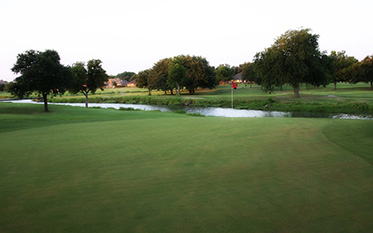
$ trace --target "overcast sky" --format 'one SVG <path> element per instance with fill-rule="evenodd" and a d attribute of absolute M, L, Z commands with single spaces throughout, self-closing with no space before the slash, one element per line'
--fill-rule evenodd
<path fill-rule="evenodd" d="M 213 65 L 226 64 L 237 66 L 242 63 L 252 61 L 254 55 L 272 45 L 275 39 L 290 29 L 310 28 L 314 34 L 320 34 L 319 45 L 321 51 L 344 50 L 361 61 L 365 56 L 373 54 L 373 32 L 371 19 L 373 6 L 373 0 L 315 0 L 311 1 L 293 0 L 259 0 L 255 1 L 245 0 L 75 0 L 0 0 L 0 79 L 11 81 L 17 76 L 10 71 L 16 61 L 17 55 L 31 49 L 42 51 L 52 49 L 58 51 L 63 65 L 71 65 L 78 61 L 86 62 L 91 59 L 101 59 L 108 74 L 113 75 L 126 71 L 136 72 L 150 68 L 160 59 L 185 54 L 205 57 Z"/>

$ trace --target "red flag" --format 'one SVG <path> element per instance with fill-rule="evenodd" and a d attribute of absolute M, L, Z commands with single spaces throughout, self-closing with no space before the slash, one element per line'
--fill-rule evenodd
<path fill-rule="evenodd" d="M 236 85 L 233 81 L 232 83 L 232 87 L 233 89 L 237 89 L 237 83 Z"/>

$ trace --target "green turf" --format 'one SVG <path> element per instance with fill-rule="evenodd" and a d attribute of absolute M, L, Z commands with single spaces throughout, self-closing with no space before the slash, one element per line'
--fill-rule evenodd
<path fill-rule="evenodd" d="M 353 120 L 277 118 L 250 118 L 240 119 L 205 117 L 195 117 L 173 113 L 122 111 L 107 109 L 88 109 L 64 106 L 51 106 L 52 113 L 41 113 L 42 105 L 0 103 L 0 232 L 373 232 L 373 181 L 372 158 L 373 121 Z"/>

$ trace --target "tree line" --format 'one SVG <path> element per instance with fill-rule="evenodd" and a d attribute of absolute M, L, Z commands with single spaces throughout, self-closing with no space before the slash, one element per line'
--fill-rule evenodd
<path fill-rule="evenodd" d="M 221 81 L 231 80 L 234 75 L 242 72 L 242 79 L 250 83 L 258 83 L 265 91 L 270 92 L 275 88 L 287 84 L 293 87 L 295 97 L 299 97 L 300 84 L 319 86 L 324 86 L 333 82 L 336 90 L 338 82 L 347 82 L 352 83 L 363 82 L 370 83 L 373 90 L 373 56 L 368 56 L 361 61 L 347 55 L 345 51 L 338 52 L 333 51 L 328 55 L 324 52 L 320 52 L 318 43 L 319 35 L 311 33 L 311 29 L 301 29 L 299 30 L 289 30 L 275 40 L 274 44 L 254 56 L 253 62 L 248 62 L 235 67 L 224 64 L 220 65 L 216 68 L 210 65 L 206 59 L 200 56 L 181 55 L 171 58 L 162 59 L 154 64 L 152 68 L 138 72 L 124 72 L 116 76 L 126 80 L 136 80 L 137 86 L 141 88 L 147 88 L 150 96 L 152 90 L 161 90 L 173 94 L 174 90 L 178 96 L 184 88 L 192 95 L 197 88 L 214 88 Z M 17 56 L 17 61 L 11 71 L 21 75 L 6 87 L 12 94 L 21 98 L 35 92 L 44 100 L 45 111 L 48 111 L 47 99 L 50 94 L 54 95 L 61 94 L 68 90 L 73 93 L 82 93 L 86 98 L 86 108 L 88 105 L 88 93 L 95 93 L 97 89 L 102 89 L 109 77 L 103 68 L 101 60 L 93 59 L 87 62 L 77 62 L 70 67 L 60 64 L 60 58 L 57 52 L 53 50 L 47 50 L 43 52 L 30 50 Z"/>
<path fill-rule="evenodd" d="M 368 56 L 359 62 L 356 58 L 347 55 L 345 51 L 337 52 L 333 51 L 328 55 L 324 52 L 320 52 L 318 41 L 319 35 L 311 33 L 311 29 L 302 29 L 298 30 L 289 30 L 275 40 L 274 44 L 254 56 L 253 62 L 249 62 L 233 67 L 227 64 L 220 65 L 216 68 L 209 66 L 207 60 L 201 57 L 183 55 L 176 57 L 163 59 L 158 62 L 150 69 L 139 72 L 135 77 L 138 87 L 147 87 L 150 94 L 153 89 L 166 91 L 169 90 L 172 95 L 175 88 L 176 94 L 180 94 L 180 88 L 185 87 L 192 95 L 196 87 L 211 88 L 215 87 L 219 81 L 230 81 L 235 74 L 242 72 L 242 80 L 251 83 L 256 83 L 262 86 L 263 90 L 271 93 L 275 87 L 281 87 L 286 84 L 292 86 L 295 97 L 299 97 L 300 84 L 316 86 L 325 86 L 333 82 L 335 90 L 338 82 L 347 82 L 352 83 L 363 82 L 370 83 L 373 90 L 373 56 Z"/>
<path fill-rule="evenodd" d="M 318 44 L 319 35 L 311 33 L 311 29 L 301 29 L 299 30 L 289 30 L 275 40 L 275 43 L 270 47 L 256 54 L 252 62 L 242 64 L 238 67 L 234 67 L 230 68 L 226 65 L 217 67 L 224 73 L 229 74 L 227 79 L 229 79 L 234 71 L 238 69 L 242 74 L 242 79 L 250 83 L 254 82 L 262 86 L 265 91 L 272 92 L 275 87 L 281 87 L 286 84 L 291 85 L 293 88 L 295 97 L 299 97 L 299 88 L 300 84 L 304 84 L 316 86 L 325 86 L 333 82 L 335 90 L 337 87 L 337 83 L 342 82 L 354 83 L 361 82 L 369 83 L 373 91 L 373 56 L 368 56 L 359 62 L 356 58 L 347 55 L 345 51 L 337 52 L 333 51 L 328 55 L 324 52 L 320 52 Z"/>

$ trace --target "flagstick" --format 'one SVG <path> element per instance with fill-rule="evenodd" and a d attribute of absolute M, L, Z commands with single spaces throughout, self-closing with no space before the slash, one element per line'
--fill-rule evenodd
<path fill-rule="evenodd" d="M 232 98 L 231 105 L 232 110 L 233 108 L 233 88 L 234 90 L 233 86 L 231 89 L 232 89 L 231 94 L 232 92 L 231 96 Z"/>
<path fill-rule="evenodd" d="M 232 88 L 231 94 L 232 100 L 231 107 L 233 111 L 233 89 L 234 89 L 232 85 L 231 90 Z M 231 119 L 233 122 L 233 117 Z"/>

